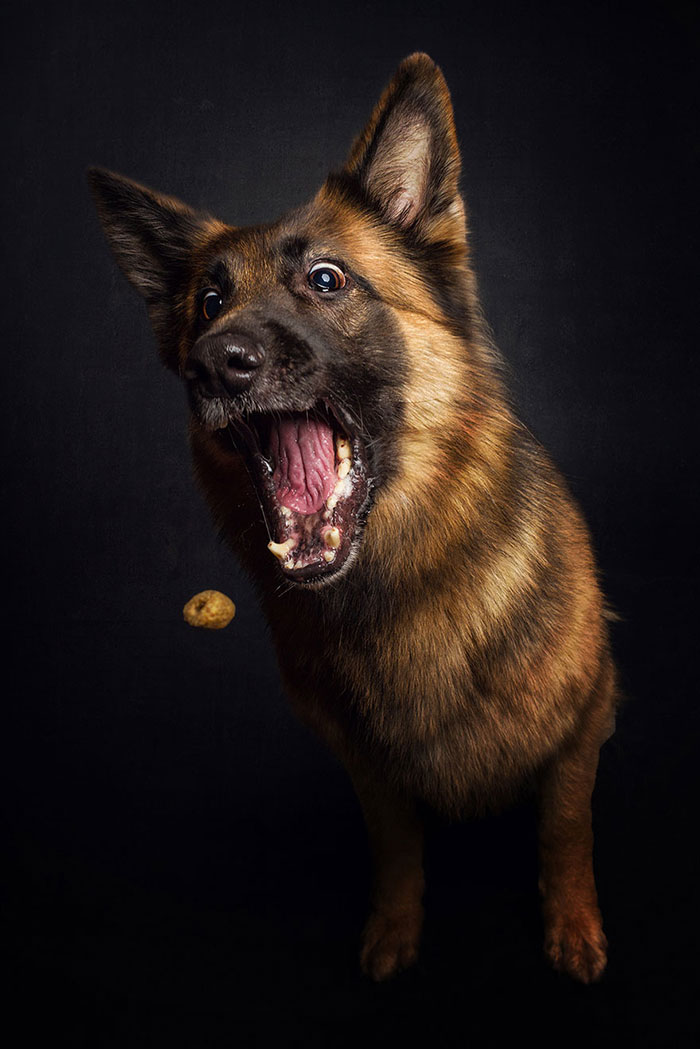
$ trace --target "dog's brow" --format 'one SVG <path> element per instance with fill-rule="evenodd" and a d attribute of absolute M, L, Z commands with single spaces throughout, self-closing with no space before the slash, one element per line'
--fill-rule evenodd
<path fill-rule="evenodd" d="M 306 237 L 290 236 L 281 241 L 278 249 L 281 256 L 290 267 L 299 267 L 311 253 L 312 244 Z M 349 269 L 343 260 L 336 260 L 350 273 L 357 284 L 374 298 L 379 299 L 379 295 L 368 279 Z"/>
<path fill-rule="evenodd" d="M 220 287 L 222 291 L 229 290 L 232 282 L 229 270 L 225 262 L 221 258 L 207 268 L 207 279 L 210 279 L 212 283 Z"/>
<path fill-rule="evenodd" d="M 284 239 L 279 246 L 279 252 L 286 262 L 294 266 L 301 264 L 308 252 L 309 248 L 309 241 L 305 238 L 295 236 L 291 236 Z"/>

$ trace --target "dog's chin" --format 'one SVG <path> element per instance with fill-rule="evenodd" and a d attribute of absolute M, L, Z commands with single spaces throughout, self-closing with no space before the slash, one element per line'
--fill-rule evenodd
<path fill-rule="evenodd" d="M 267 549 L 276 558 L 280 573 L 291 585 L 317 590 L 340 580 L 349 572 L 358 554 L 373 490 L 368 447 L 348 416 L 330 400 L 322 399 L 301 410 L 251 408 L 247 411 L 222 399 L 203 400 L 194 397 L 192 407 L 201 424 L 210 431 L 224 452 L 242 454 L 256 489 L 270 540 Z"/>

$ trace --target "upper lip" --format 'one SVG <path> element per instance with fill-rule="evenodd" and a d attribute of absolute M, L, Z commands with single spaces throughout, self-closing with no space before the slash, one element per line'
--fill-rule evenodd
<path fill-rule="evenodd" d="M 337 401 L 324 398 L 322 402 L 328 411 L 335 419 L 341 430 L 351 439 L 359 435 L 357 424 L 347 409 L 346 409 Z"/>

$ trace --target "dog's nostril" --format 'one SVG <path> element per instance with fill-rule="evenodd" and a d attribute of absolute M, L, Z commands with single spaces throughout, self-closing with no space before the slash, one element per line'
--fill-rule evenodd
<path fill-rule="evenodd" d="M 224 363 L 226 368 L 230 370 L 246 370 L 249 366 L 242 357 L 234 353 L 229 352 Z"/>
<path fill-rule="evenodd" d="M 259 367 L 263 362 L 264 356 L 264 352 L 260 346 L 247 343 L 227 343 L 226 348 L 225 368 L 230 371 L 247 371 Z"/>

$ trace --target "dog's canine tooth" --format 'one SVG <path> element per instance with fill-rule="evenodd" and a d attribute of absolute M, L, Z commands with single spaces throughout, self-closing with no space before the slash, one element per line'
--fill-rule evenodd
<path fill-rule="evenodd" d="M 333 549 L 338 549 L 341 539 L 339 528 L 333 527 L 323 533 L 323 539 L 326 546 Z"/>
<path fill-rule="evenodd" d="M 351 463 L 349 458 L 344 458 L 340 460 L 337 471 L 338 476 L 341 480 L 345 478 L 348 474 L 351 467 Z"/>
<path fill-rule="evenodd" d="M 345 438 L 339 437 L 336 441 L 336 450 L 339 460 L 351 459 L 351 447 L 349 441 Z"/>
<path fill-rule="evenodd" d="M 290 538 L 283 543 L 277 543 L 271 540 L 268 544 L 268 548 L 280 562 L 285 562 L 295 545 L 294 539 Z"/>

